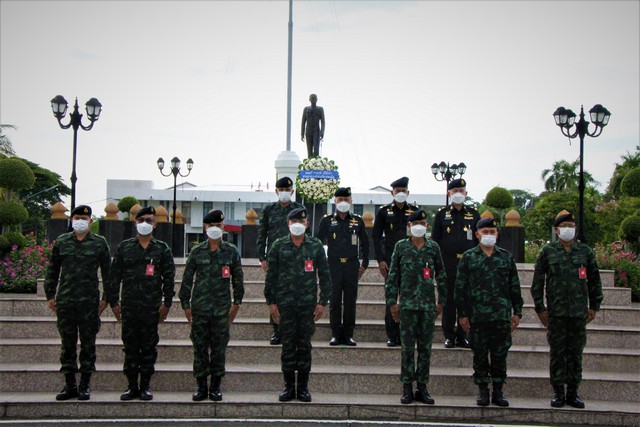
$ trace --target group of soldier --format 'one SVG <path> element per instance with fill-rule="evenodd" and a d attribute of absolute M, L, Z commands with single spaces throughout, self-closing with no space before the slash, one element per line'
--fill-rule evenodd
<path fill-rule="evenodd" d="M 492 218 L 481 219 L 477 211 L 466 204 L 466 180 L 456 178 L 447 185 L 452 202 L 437 212 L 428 238 L 427 212 L 408 202 L 408 177 L 391 182 L 393 201 L 377 210 L 372 233 L 375 257 L 385 284 L 387 346 L 401 346 L 401 403 L 435 403 L 427 388 L 435 321 L 441 313 L 445 348 L 470 348 L 473 353 L 473 379 L 479 390 L 477 405 L 509 406 L 502 389 L 507 377 L 507 357 L 512 335 L 522 318 L 523 301 L 515 262 L 510 253 L 496 245 L 499 235 L 497 222 Z M 49 307 L 55 312 L 62 342 L 61 369 L 66 383 L 56 400 L 89 400 L 91 375 L 95 370 L 95 340 L 100 327 L 100 314 L 110 305 L 115 317 L 121 321 L 125 357 L 123 371 L 129 383 L 120 400 L 151 400 L 150 381 L 157 357 L 158 325 L 167 318 L 174 294 L 175 264 L 168 245 L 152 237 L 156 222 L 154 207 L 145 207 L 136 213 L 137 236 L 122 242 L 111 261 L 106 240 L 90 232 L 91 208 L 83 205 L 70 212 L 72 231 L 61 235 L 54 244 L 44 285 Z M 285 387 L 278 400 L 312 401 L 308 385 L 311 368 L 311 340 L 317 323 L 330 303 L 331 345 L 358 346 L 354 338 L 358 284 L 369 264 L 369 241 L 362 218 L 352 212 L 351 189 L 345 186 L 335 190 L 335 212 L 322 217 L 315 237 L 311 236 L 307 209 L 293 200 L 293 181 L 286 176 L 275 182 L 278 199 L 261 211 L 257 243 L 258 259 L 266 274 L 264 292 L 272 326 L 271 345 L 281 345 L 281 365 Z M 539 319 L 546 329 L 550 351 L 550 378 L 554 391 L 551 407 L 585 407 L 577 392 L 582 378 L 582 354 L 586 341 L 586 325 L 595 317 L 603 297 L 599 273 L 592 249 L 575 239 L 575 219 L 565 210 L 553 220 L 558 240 L 543 247 L 537 259 L 531 292 Z M 207 239 L 193 248 L 188 256 L 178 297 L 191 330 L 190 336 L 194 349 L 193 374 L 198 384 L 192 400 L 222 400 L 221 380 L 225 373 L 225 354 L 230 335 L 229 329 L 240 308 L 244 294 L 242 265 L 238 248 L 224 240 L 224 214 L 217 209 L 206 214 L 202 225 Z M 101 298 L 98 283 L 98 268 L 101 272 L 104 290 Z M 79 335 L 81 348 L 78 366 L 76 348 Z M 80 383 L 76 385 L 76 372 L 80 372 Z"/>

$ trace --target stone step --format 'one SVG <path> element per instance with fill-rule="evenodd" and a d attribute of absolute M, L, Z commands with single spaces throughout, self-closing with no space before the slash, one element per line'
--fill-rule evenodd
<path fill-rule="evenodd" d="M 490 406 L 482 408 L 475 405 L 475 395 L 434 395 L 436 405 L 416 403 L 405 405 L 399 404 L 399 390 L 391 394 L 372 394 L 362 395 L 313 392 L 313 403 L 296 402 L 278 403 L 276 391 L 262 392 L 243 392 L 227 391 L 223 382 L 223 401 L 215 403 L 210 401 L 192 402 L 190 393 L 154 391 L 154 400 L 150 402 L 135 401 L 119 402 L 119 392 L 93 390 L 89 401 L 55 402 L 52 393 L 0 393 L 2 415 L 0 421 L 10 422 L 14 426 L 32 426 L 34 420 L 46 420 L 51 423 L 85 426 L 142 423 L 157 426 L 192 425 L 218 423 L 248 427 L 267 427 L 275 425 L 322 426 L 345 427 L 349 426 L 370 427 L 384 425 L 399 427 L 419 424 L 424 427 L 435 426 L 468 426 L 488 423 L 501 425 L 508 424 L 564 425 L 635 426 L 640 425 L 640 411 L 636 403 L 587 400 L 585 409 L 570 408 L 552 409 L 549 405 L 550 392 L 543 398 L 518 397 L 508 393 L 510 405 L 507 409 Z"/>
<path fill-rule="evenodd" d="M 0 317 L 0 338 L 4 339 L 25 338 L 59 338 L 55 319 L 52 315 L 44 317 Z M 588 334 L 587 348 L 640 349 L 640 328 L 624 326 L 596 324 L 592 323 L 587 326 Z M 237 318 L 231 328 L 231 337 L 235 340 L 243 340 L 268 341 L 273 329 L 267 319 Z M 522 323 L 512 336 L 513 345 L 542 346 L 547 345 L 546 330 L 538 323 Z M 387 339 L 383 320 L 359 320 L 353 337 L 359 343 L 385 343 Z M 189 326 L 184 318 L 174 317 L 160 325 L 159 331 L 161 339 L 188 339 L 190 332 Z M 98 334 L 99 339 L 121 338 L 121 326 L 112 318 L 102 318 L 101 328 Z M 328 320 L 324 317 L 317 324 L 314 342 L 328 342 L 332 336 Z M 434 336 L 434 348 L 442 344 L 444 340 L 440 324 L 437 320 Z"/>
<path fill-rule="evenodd" d="M 312 391 L 321 393 L 360 394 L 398 394 L 401 390 L 399 379 L 400 366 L 378 366 L 373 369 L 369 366 L 351 365 L 327 365 L 313 364 L 309 385 Z M 3 363 L 0 370 L 3 380 L 0 384 L 0 392 L 58 391 L 64 380 L 57 364 Z M 584 372 L 579 394 L 586 400 L 594 399 L 624 402 L 637 402 L 640 391 L 640 374 L 622 373 Z M 228 363 L 226 369 L 227 373 L 223 381 L 223 389 L 228 391 L 277 392 L 283 381 L 279 360 L 257 365 Z M 471 377 L 472 368 L 432 367 L 428 390 L 435 396 L 456 394 L 473 397 L 477 390 Z M 548 369 L 509 369 L 509 377 L 505 392 L 508 396 L 530 398 L 547 398 L 550 393 Z M 182 392 L 193 391 L 195 380 L 192 374 L 192 363 L 174 363 L 156 363 L 156 373 L 152 381 L 152 390 Z M 92 388 L 102 391 L 123 391 L 126 385 L 121 363 L 97 363 Z"/>
<path fill-rule="evenodd" d="M 331 346 L 325 341 L 313 341 L 313 363 L 328 365 L 340 365 L 353 363 L 356 358 L 370 366 L 400 366 L 400 347 L 390 348 L 382 343 L 371 343 L 361 342 L 357 347 Z M 56 338 L 43 339 L 39 338 L 19 338 L 15 339 L 0 339 L 0 359 L 5 363 L 18 363 L 28 360 L 32 363 L 49 363 L 58 360 L 60 352 L 60 340 Z M 640 363 L 640 349 L 587 348 L 584 353 L 583 370 L 592 372 L 637 373 Z M 227 350 L 227 361 L 239 364 L 257 364 L 261 362 L 280 360 L 281 346 L 272 346 L 264 340 L 258 341 L 241 341 L 231 340 Z M 513 345 L 509 352 L 509 367 L 518 369 L 537 368 L 544 369 L 549 363 L 549 346 L 525 346 Z M 463 368 L 472 366 L 472 352 L 463 348 L 446 349 L 437 342 L 432 348 L 431 367 L 442 367 Z M 158 346 L 158 363 L 166 363 L 178 361 L 189 362 L 193 360 L 193 348 L 190 339 L 171 340 L 162 338 Z M 119 363 L 123 361 L 122 343 L 121 339 L 98 339 L 97 359 L 99 363 Z"/>

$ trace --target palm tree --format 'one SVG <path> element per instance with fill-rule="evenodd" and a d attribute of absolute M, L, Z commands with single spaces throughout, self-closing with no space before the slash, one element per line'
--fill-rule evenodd
<path fill-rule="evenodd" d="M 557 193 L 567 190 L 573 189 L 577 189 L 579 184 L 579 159 L 578 159 L 571 163 L 564 160 L 561 160 L 554 162 L 551 169 L 544 169 L 542 172 L 541 177 L 545 184 L 545 191 Z M 598 184 L 597 183 L 589 172 L 583 171 L 583 175 L 585 186 Z"/>
<path fill-rule="evenodd" d="M 8 136 L 4 134 L 3 129 L 17 129 L 17 127 L 13 125 L 0 124 L 0 155 L 3 155 L 7 157 L 15 156 L 15 152 L 13 148 L 10 140 Z"/>

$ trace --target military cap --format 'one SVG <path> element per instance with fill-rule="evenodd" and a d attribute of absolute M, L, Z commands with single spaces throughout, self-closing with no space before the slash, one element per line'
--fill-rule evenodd
<path fill-rule="evenodd" d="M 139 210 L 136 215 L 136 219 L 144 215 L 155 215 L 156 213 L 155 209 L 153 206 L 149 206 Z"/>
<path fill-rule="evenodd" d="M 224 215 L 222 211 L 220 210 L 212 210 L 205 215 L 203 219 L 203 223 L 208 224 L 217 223 L 221 223 L 224 219 Z"/>
<path fill-rule="evenodd" d="M 294 186 L 292 180 L 288 177 L 283 177 L 276 181 L 276 188 L 286 188 Z"/>
<path fill-rule="evenodd" d="M 335 197 L 351 197 L 351 188 L 349 187 L 341 187 L 337 189 L 334 194 Z"/>
<path fill-rule="evenodd" d="M 401 187 L 408 187 L 409 179 L 408 177 L 402 177 L 392 182 L 390 185 L 392 188 Z"/>
<path fill-rule="evenodd" d="M 92 208 L 86 205 L 79 205 L 73 209 L 70 215 L 72 217 L 75 215 L 86 215 L 91 216 L 92 212 Z"/>
<path fill-rule="evenodd" d="M 554 226 L 556 227 L 563 222 L 571 222 L 575 223 L 575 219 L 573 215 L 573 214 L 566 210 L 562 210 L 564 211 L 559 212 L 556 217 L 554 221 Z"/>
<path fill-rule="evenodd" d="M 426 219 L 427 216 L 425 211 L 421 209 L 418 209 L 412 213 L 408 216 L 407 221 L 410 222 L 422 220 Z"/>
<path fill-rule="evenodd" d="M 288 215 L 287 218 L 288 220 L 297 219 L 307 219 L 307 212 L 306 208 L 303 207 L 292 210 Z"/>
<path fill-rule="evenodd" d="M 466 180 L 461 178 L 459 179 L 455 179 L 451 181 L 450 182 L 448 186 L 448 190 L 453 190 L 451 189 L 466 187 Z"/>
<path fill-rule="evenodd" d="M 484 218 L 477 222 L 476 229 L 479 230 L 483 228 L 497 228 L 498 226 L 496 220 L 493 218 Z"/>

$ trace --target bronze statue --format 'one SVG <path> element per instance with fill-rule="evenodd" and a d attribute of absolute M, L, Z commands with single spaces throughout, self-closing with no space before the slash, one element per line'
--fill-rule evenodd
<path fill-rule="evenodd" d="M 302 117 L 301 134 L 301 140 L 304 141 L 306 135 L 306 141 L 308 154 L 308 158 L 319 157 L 320 153 L 320 142 L 323 138 L 324 133 L 325 121 L 324 111 L 322 107 L 316 106 L 317 100 L 317 96 L 314 94 L 310 94 L 309 99 L 311 105 L 304 108 Z"/>

